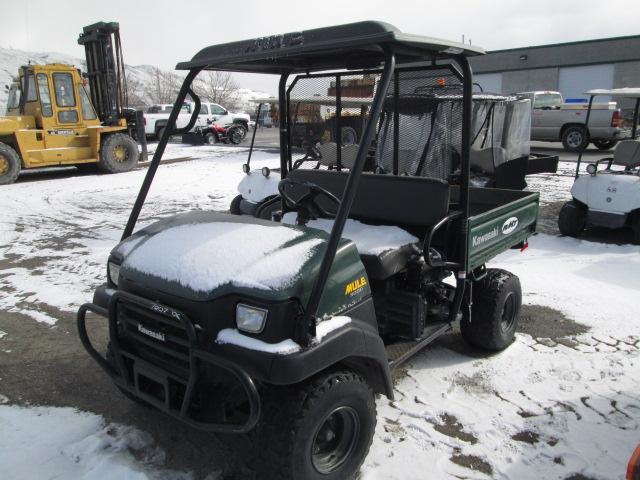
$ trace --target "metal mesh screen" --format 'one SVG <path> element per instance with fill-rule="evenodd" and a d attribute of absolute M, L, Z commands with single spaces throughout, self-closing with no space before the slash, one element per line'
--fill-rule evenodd
<path fill-rule="evenodd" d="M 376 165 L 381 172 L 403 175 L 432 177 L 447 180 L 458 167 L 461 138 L 462 112 L 461 103 L 462 83 L 447 67 L 434 69 L 406 70 L 397 72 L 388 92 L 377 138 Z"/>
<path fill-rule="evenodd" d="M 380 76 L 380 72 L 363 72 L 359 73 L 300 76 L 295 79 L 289 93 L 290 151 L 293 168 L 304 167 L 336 169 L 350 169 L 353 165 L 370 113 L 371 106 Z"/>

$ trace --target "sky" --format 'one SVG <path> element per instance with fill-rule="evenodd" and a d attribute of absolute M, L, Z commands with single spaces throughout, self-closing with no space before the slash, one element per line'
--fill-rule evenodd
<path fill-rule="evenodd" d="M 522 0 L 482 2 L 478 0 L 450 0 L 444 1 L 422 0 L 361 0 L 341 1 L 275 0 L 263 1 L 253 0 L 223 1 L 112 0 L 105 2 L 66 0 L 22 0 L 18 2 L 3 2 L 0 24 L 0 46 L 22 50 L 59 52 L 81 57 L 85 54 L 76 41 L 83 26 L 100 21 L 118 21 L 120 26 L 125 62 L 131 65 L 149 64 L 172 70 L 177 62 L 187 60 L 205 46 L 268 35 L 364 20 L 383 20 L 406 32 L 460 41 L 464 35 L 465 40 L 489 50 L 528 46 L 616 36 L 640 34 L 640 0 L 607 0 L 605 11 L 601 0 Z M 243 76 L 238 79 L 243 87 L 275 92 L 277 81 L 257 76 Z"/>

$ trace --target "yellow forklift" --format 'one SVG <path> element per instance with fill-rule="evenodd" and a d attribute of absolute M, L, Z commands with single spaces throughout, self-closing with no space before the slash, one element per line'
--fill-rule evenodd
<path fill-rule="evenodd" d="M 17 179 L 22 169 L 67 165 L 74 165 L 80 168 L 97 168 L 104 172 L 113 173 L 128 171 L 135 167 L 139 157 L 138 146 L 133 136 L 144 140 L 144 135 L 136 135 L 138 128 L 144 129 L 141 113 L 127 108 L 126 83 L 119 33 L 119 24 L 100 22 L 84 28 L 77 42 L 85 47 L 87 70 L 84 78 L 76 67 L 63 64 L 29 65 L 20 68 L 16 79 L 9 89 L 6 117 L 0 117 L 0 185 L 12 183 Z"/>

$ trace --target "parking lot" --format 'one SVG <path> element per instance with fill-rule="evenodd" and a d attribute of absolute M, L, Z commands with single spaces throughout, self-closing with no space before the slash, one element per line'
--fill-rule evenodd
<path fill-rule="evenodd" d="M 529 188 L 541 193 L 540 233 L 525 252 L 511 251 L 499 257 L 494 266 L 509 268 L 522 278 L 525 307 L 516 343 L 502 354 L 488 355 L 466 346 L 455 332 L 442 338 L 413 360 L 396 378 L 396 401 L 378 400 L 378 426 L 372 450 L 362 470 L 362 479 L 425 478 L 421 472 L 432 470 L 436 478 L 618 478 L 637 440 L 639 406 L 637 364 L 640 345 L 640 324 L 636 312 L 640 273 L 637 247 L 626 245 L 626 232 L 594 231 L 582 241 L 559 237 L 555 223 L 559 207 L 570 195 L 575 156 L 557 150 L 554 144 L 534 144 L 534 149 L 561 156 L 559 173 L 530 177 Z M 136 466 L 153 478 L 238 479 L 251 478 L 235 439 L 195 432 L 164 415 L 126 400 L 82 349 L 75 330 L 75 311 L 104 280 L 107 254 L 117 242 L 146 168 L 113 176 L 78 173 L 74 168 L 25 174 L 15 185 L 3 187 L 0 210 L 6 212 L 0 222 L 0 396 L 6 404 L 70 407 L 104 417 L 103 451 L 112 453 L 122 436 L 121 424 L 145 432 L 144 441 L 130 442 L 121 449 Z M 142 224 L 188 209 L 226 210 L 242 175 L 246 147 L 193 147 L 171 144 L 142 215 Z M 253 166 L 277 166 L 277 154 L 261 149 L 254 153 Z M 397 474 L 410 461 L 414 475 Z M 595 150 L 584 155 L 590 160 L 603 155 Z"/>

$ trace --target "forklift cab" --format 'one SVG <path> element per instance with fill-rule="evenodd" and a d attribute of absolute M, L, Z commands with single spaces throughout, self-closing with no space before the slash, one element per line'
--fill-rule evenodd
<path fill-rule="evenodd" d="M 19 81 L 13 83 L 10 89 L 7 110 L 7 116 L 30 116 L 35 118 L 35 128 L 45 130 L 55 128 L 76 127 L 80 125 L 88 126 L 101 124 L 89 98 L 88 94 L 78 70 L 68 65 L 57 64 L 21 67 Z"/>

